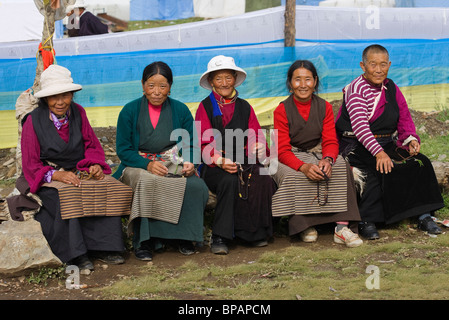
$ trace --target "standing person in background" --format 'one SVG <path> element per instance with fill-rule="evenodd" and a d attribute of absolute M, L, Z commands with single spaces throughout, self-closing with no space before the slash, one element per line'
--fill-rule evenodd
<path fill-rule="evenodd" d="M 108 26 L 100 21 L 101 20 L 90 12 L 86 10 L 86 6 L 83 0 L 77 0 L 74 5 L 68 8 L 69 12 L 66 14 L 69 18 L 69 23 L 67 28 L 69 37 L 86 36 L 108 33 Z"/>
<path fill-rule="evenodd" d="M 363 190 L 358 201 L 362 222 L 359 226 L 360 234 L 367 239 L 379 239 L 376 223 L 390 224 L 407 218 L 418 217 L 418 228 L 432 234 L 440 234 L 441 230 L 430 216 L 444 205 L 432 164 L 426 156 L 420 153 L 420 139 L 417 133 L 405 99 L 399 88 L 391 79 L 387 78 L 391 64 L 388 51 L 382 46 L 375 44 L 364 49 L 360 66 L 364 73 L 351 82 L 343 91 L 343 104 L 337 117 L 336 128 L 340 141 L 340 152 L 348 160 L 351 165 L 361 170 L 366 177 Z"/>

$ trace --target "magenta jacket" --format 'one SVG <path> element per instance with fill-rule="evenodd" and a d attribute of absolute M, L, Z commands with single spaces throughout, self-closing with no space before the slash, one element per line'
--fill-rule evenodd
<path fill-rule="evenodd" d="M 44 182 L 44 177 L 47 172 L 54 169 L 53 167 L 44 165 L 40 159 L 40 145 L 36 134 L 33 127 L 32 120 L 30 114 L 23 125 L 21 140 L 23 171 L 24 176 L 30 187 L 30 193 L 36 193 Z M 77 169 L 83 171 L 88 171 L 91 165 L 98 164 L 102 167 L 105 174 L 111 174 L 111 169 L 105 161 L 105 155 L 102 147 L 90 124 L 83 106 L 76 104 L 82 119 L 82 133 L 85 151 L 83 160 L 79 161 L 77 165 Z M 58 132 L 62 139 L 67 142 L 69 137 L 69 124 L 64 124 Z"/>

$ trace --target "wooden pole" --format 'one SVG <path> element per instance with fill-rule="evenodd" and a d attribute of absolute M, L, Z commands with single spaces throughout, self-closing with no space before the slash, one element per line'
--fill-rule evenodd
<path fill-rule="evenodd" d="M 285 12 L 284 16 L 285 20 L 284 37 L 284 46 L 287 47 L 294 47 L 295 45 L 295 40 L 296 30 L 295 26 L 296 8 L 296 0 L 286 0 L 285 8 Z"/>

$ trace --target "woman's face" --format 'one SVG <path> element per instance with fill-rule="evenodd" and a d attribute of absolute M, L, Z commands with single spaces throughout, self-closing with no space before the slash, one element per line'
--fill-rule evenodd
<path fill-rule="evenodd" d="M 142 85 L 144 93 L 146 97 L 151 104 L 155 106 L 159 106 L 163 104 L 167 98 L 170 92 L 170 85 L 165 77 L 159 74 L 155 74 L 146 80 L 146 82 Z"/>
<path fill-rule="evenodd" d="M 235 81 L 236 83 L 235 73 L 231 70 L 221 70 L 213 73 L 209 81 L 212 87 L 216 89 L 214 90 L 223 97 L 228 99 L 231 98 L 234 91 Z"/>
<path fill-rule="evenodd" d="M 316 82 L 316 78 L 314 78 L 312 72 L 305 68 L 300 68 L 296 69 L 293 73 L 290 83 L 295 99 L 301 102 L 306 102 L 310 100 L 315 90 Z"/>
<path fill-rule="evenodd" d="M 70 106 L 73 97 L 73 93 L 71 92 L 66 92 L 64 93 L 63 93 L 46 97 L 47 104 L 49 108 L 49 110 L 57 116 L 62 116 L 66 114 Z"/>

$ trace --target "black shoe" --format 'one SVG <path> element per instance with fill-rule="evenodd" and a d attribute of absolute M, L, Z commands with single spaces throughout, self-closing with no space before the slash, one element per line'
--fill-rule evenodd
<path fill-rule="evenodd" d="M 134 251 L 135 255 L 135 256 L 138 260 L 145 261 L 152 261 L 152 254 L 150 250 L 143 248 L 139 248 Z"/>
<path fill-rule="evenodd" d="M 225 239 L 222 238 L 218 236 L 212 235 L 211 240 L 211 252 L 215 254 L 221 254 L 225 255 L 229 252 Z"/>
<path fill-rule="evenodd" d="M 268 245 L 268 241 L 264 239 L 261 240 L 255 241 L 250 242 L 252 243 L 250 244 L 254 247 L 263 247 Z"/>
<path fill-rule="evenodd" d="M 359 234 L 363 237 L 369 240 L 373 240 L 378 239 L 380 238 L 379 234 L 374 223 L 370 222 L 362 222 L 361 224 L 360 222 L 358 226 L 359 230 Z"/>
<path fill-rule="evenodd" d="M 180 239 L 179 246 L 179 252 L 183 254 L 184 255 L 191 255 L 195 253 L 195 247 L 191 241 L 181 240 Z"/>
<path fill-rule="evenodd" d="M 118 253 L 114 252 L 100 251 L 101 252 L 96 252 L 93 254 L 93 258 L 101 261 L 107 264 L 115 265 L 119 264 L 123 264 L 125 261 L 123 257 Z"/>
<path fill-rule="evenodd" d="M 430 234 L 440 234 L 443 232 L 442 231 L 433 220 L 430 216 L 428 216 L 423 219 L 419 219 L 418 223 L 418 227 L 420 230 L 428 232 Z"/>
<path fill-rule="evenodd" d="M 94 266 L 86 254 L 84 254 L 72 260 L 70 264 L 75 265 L 81 270 L 94 270 Z"/>

